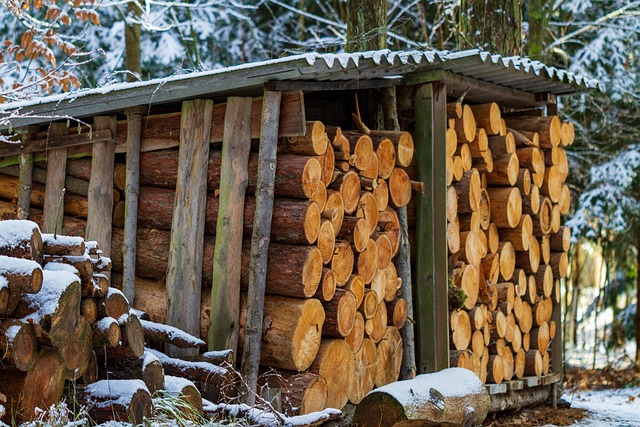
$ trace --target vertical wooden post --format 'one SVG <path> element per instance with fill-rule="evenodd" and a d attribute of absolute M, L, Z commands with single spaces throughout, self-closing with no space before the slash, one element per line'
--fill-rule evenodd
<path fill-rule="evenodd" d="M 67 158 L 67 148 L 50 149 L 47 153 L 47 172 L 42 227 L 42 231 L 46 233 L 54 233 L 62 231 L 62 225 L 64 214 L 64 208 L 63 191 L 65 183 L 66 166 Z M 49 130 L 49 137 L 63 136 L 68 134 L 68 130 L 65 123 L 51 123 Z"/>
<path fill-rule="evenodd" d="M 244 202 L 248 178 L 247 172 L 251 133 L 250 124 L 252 98 L 229 97 L 227 101 L 227 107 L 225 119 L 220 176 L 219 210 L 217 219 L 216 236 L 213 265 L 211 315 L 211 326 L 208 334 L 210 350 L 232 349 L 236 355 L 239 337 L 240 299 L 240 281 Z"/>
<path fill-rule="evenodd" d="M 446 217 L 446 88 L 444 83 L 439 82 L 421 85 L 417 90 L 415 100 L 416 134 L 416 164 L 418 172 L 418 179 L 426 185 L 424 194 L 416 194 L 416 244 L 416 263 L 417 267 L 415 288 L 417 325 L 417 362 L 418 373 L 432 372 L 447 368 L 449 364 L 448 345 L 449 345 L 448 304 L 447 291 L 448 287 Z"/>
<path fill-rule="evenodd" d="M 562 305 L 559 303 L 553 303 L 552 319 L 556 325 L 556 334 L 551 344 L 551 372 L 564 374 L 564 344 L 562 316 Z M 566 280 L 562 278 L 563 285 L 566 287 Z"/>
<path fill-rule="evenodd" d="M 19 155 L 19 189 L 17 207 L 17 219 L 27 219 L 30 212 L 30 201 L 32 186 L 33 160 L 33 153 L 24 153 Z M 27 126 L 16 130 L 16 133 L 20 135 L 21 142 L 26 143 L 34 138 L 33 133 L 37 132 L 37 127 L 33 126 Z"/>
<path fill-rule="evenodd" d="M 104 255 L 109 257 L 111 253 L 111 240 L 112 230 L 114 174 L 115 139 L 117 127 L 117 120 L 115 116 L 95 116 L 93 126 L 94 130 L 111 129 L 113 140 L 92 143 L 92 155 L 91 172 L 88 193 L 88 211 L 86 233 L 86 239 L 97 241 Z"/>
<path fill-rule="evenodd" d="M 396 209 L 401 230 L 400 241 L 398 253 L 395 259 L 395 264 L 398 274 L 402 281 L 401 290 L 401 296 L 406 302 L 407 306 L 406 310 L 408 319 L 414 319 L 413 308 L 413 301 L 411 265 L 411 247 L 409 241 L 407 206 Z M 415 335 L 413 322 L 409 321 L 400 332 L 402 337 L 403 351 L 402 365 L 400 372 L 400 379 L 409 379 L 414 378 L 417 372 L 415 357 Z M 400 131 L 397 109 L 396 87 L 381 88 L 383 104 L 383 110 L 385 129 L 388 130 Z"/>
<path fill-rule="evenodd" d="M 123 268 L 123 278 L 122 291 L 132 305 L 134 303 L 135 289 L 135 275 L 137 242 L 136 238 L 137 232 L 137 219 L 139 188 L 139 178 L 140 148 L 142 125 L 142 115 L 146 112 L 146 107 L 133 107 L 125 110 L 127 117 L 127 137 L 125 201 L 124 236 L 122 246 Z"/>
<path fill-rule="evenodd" d="M 167 323 L 199 337 L 200 329 L 199 309 L 201 300 L 201 291 L 207 185 L 206 184 L 209 154 L 209 140 L 213 110 L 213 100 L 193 100 L 182 102 L 178 174 L 173 212 L 167 276 L 166 280 L 167 298 Z M 192 349 L 182 350 L 168 345 L 167 351 L 172 355 L 188 355 L 198 351 Z"/>
<path fill-rule="evenodd" d="M 242 369 L 248 389 L 246 395 L 246 403 L 251 406 L 255 403 L 261 348 L 268 251 L 270 241 L 271 225 L 273 209 L 275 177 L 277 158 L 277 146 L 279 126 L 280 109 L 282 93 L 273 91 L 265 91 L 263 101 L 257 184 L 255 195 L 256 203 L 252 234 L 247 307 L 247 318 L 245 326 L 245 338 L 243 348 Z"/>

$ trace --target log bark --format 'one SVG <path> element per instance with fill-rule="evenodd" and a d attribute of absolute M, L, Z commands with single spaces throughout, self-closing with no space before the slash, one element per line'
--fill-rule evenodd
<path fill-rule="evenodd" d="M 313 361 L 320 345 L 320 338 L 323 324 L 325 320 L 325 312 L 320 302 L 315 299 L 299 299 L 287 297 L 266 295 L 265 300 L 265 324 L 262 335 L 261 364 L 283 369 L 301 371 L 306 370 Z M 244 329 L 246 308 L 243 297 L 240 319 L 241 342 L 244 341 Z"/>
<path fill-rule="evenodd" d="M 354 417 L 354 424 L 361 426 L 378 426 L 383 427 L 397 425 L 403 421 L 407 423 L 414 422 L 423 425 L 480 425 L 486 416 L 490 405 L 491 399 L 485 388 L 477 377 L 471 371 L 454 368 L 454 370 L 444 370 L 435 374 L 421 375 L 412 380 L 408 380 L 392 386 L 380 388 L 367 396 L 357 408 Z M 464 379 L 454 385 L 448 386 L 451 377 L 454 373 Z M 461 383 L 467 385 L 461 394 L 458 389 Z M 398 387 L 402 388 L 407 393 L 395 393 Z M 398 396 L 412 396 L 408 399 L 399 399 Z"/>
<path fill-rule="evenodd" d="M 275 196 L 307 199 L 315 195 L 321 182 L 322 174 L 322 167 L 319 161 L 313 156 L 303 156 L 284 154 L 278 156 L 276 167 Z M 168 188 L 176 188 L 178 165 L 178 150 L 164 150 L 144 153 L 141 154 L 140 172 L 140 184 L 147 186 L 158 186 Z M 220 175 L 222 159 L 222 152 L 212 150 L 209 155 L 207 178 L 207 185 L 210 190 L 220 187 Z M 254 153 L 249 155 L 247 193 L 255 192 L 257 183 L 258 155 Z"/>
<path fill-rule="evenodd" d="M 8 221 L 4 221 L 0 222 L 0 233 L 4 236 L 11 236 L 13 237 L 4 239 L 4 244 L 0 245 L 0 255 L 12 257 L 29 259 L 41 264 L 43 260 L 43 246 L 42 237 L 40 230 L 35 222 L 18 220 L 14 220 L 15 217 Z M 12 210 L 15 216 L 15 208 L 13 205 L 5 206 Z"/>
<path fill-rule="evenodd" d="M 28 323 L 13 319 L 0 320 L 0 359 L 4 365 L 12 365 L 21 371 L 27 371 L 32 367 L 36 360 L 37 354 L 37 343 L 34 329 L 32 325 Z"/>
<path fill-rule="evenodd" d="M 101 380 L 76 391 L 76 397 L 79 403 L 88 406 L 91 418 L 99 424 L 113 419 L 132 422 L 137 425 L 143 423 L 145 418 L 151 417 L 153 410 L 151 396 L 143 381 L 139 380 Z"/>

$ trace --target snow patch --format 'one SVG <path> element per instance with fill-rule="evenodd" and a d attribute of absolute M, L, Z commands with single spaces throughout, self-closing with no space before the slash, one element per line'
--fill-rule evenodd
<path fill-rule="evenodd" d="M 182 392 L 184 388 L 191 386 L 195 388 L 194 383 L 184 378 L 169 375 L 165 375 L 164 380 L 165 378 L 165 391 L 171 394 L 178 394 Z"/>
<path fill-rule="evenodd" d="M 417 375 L 414 379 L 404 381 L 400 381 L 389 384 L 374 390 L 370 393 L 382 392 L 390 394 L 400 402 L 408 402 L 413 400 L 417 397 L 411 391 L 411 389 L 419 389 L 428 390 L 432 388 L 438 391 L 445 397 L 461 397 L 470 394 L 476 394 L 484 391 L 485 387 L 480 380 L 472 371 L 461 368 L 451 368 L 432 374 Z"/>
<path fill-rule="evenodd" d="M 143 354 L 142 359 L 143 357 L 143 362 L 142 371 L 146 371 L 145 370 L 148 364 L 156 362 L 160 364 L 161 366 L 161 363 L 158 357 L 151 353 L 147 351 L 146 350 Z M 167 376 L 165 376 L 165 382 L 166 384 L 166 380 Z"/>
<path fill-rule="evenodd" d="M 71 273 L 79 276 L 79 272 L 74 266 L 67 264 L 56 262 L 48 262 L 43 268 L 44 270 L 51 271 L 63 271 Z"/>
<path fill-rule="evenodd" d="M 113 405 L 128 405 L 136 392 L 143 390 L 148 393 L 148 389 L 142 380 L 136 379 L 131 380 L 104 380 L 98 381 L 87 386 L 86 389 L 91 395 L 100 401 L 94 402 L 97 407 L 107 407 Z"/>
<path fill-rule="evenodd" d="M 20 244 L 25 240 L 30 241 L 34 229 L 40 230 L 36 222 L 25 220 L 5 220 L 0 222 L 0 247 L 11 248 L 15 248 L 22 245 Z"/>
<path fill-rule="evenodd" d="M 43 270 L 43 284 L 40 292 L 33 294 L 24 294 L 23 297 L 31 307 L 35 309 L 35 312 L 25 317 L 24 320 L 31 319 L 38 323 L 44 316 L 54 314 L 58 307 L 59 300 L 61 296 L 67 289 L 72 284 L 79 281 L 78 277 L 74 274 L 64 271 L 53 271 Z"/>
<path fill-rule="evenodd" d="M 82 237 L 74 236 L 68 236 L 46 233 L 42 234 L 42 239 L 44 244 L 54 244 L 62 246 L 77 246 L 82 244 L 84 240 Z"/>
<path fill-rule="evenodd" d="M 31 260 L 0 255 L 0 269 L 3 273 L 20 275 L 23 276 L 32 274 L 33 270 L 42 269 L 38 263 Z"/>
<path fill-rule="evenodd" d="M 187 342 L 195 347 L 201 346 L 206 344 L 204 341 L 189 334 L 175 327 L 154 322 L 145 320 L 140 320 L 142 325 L 143 329 L 157 333 L 165 334 L 171 339 L 178 339 Z"/>

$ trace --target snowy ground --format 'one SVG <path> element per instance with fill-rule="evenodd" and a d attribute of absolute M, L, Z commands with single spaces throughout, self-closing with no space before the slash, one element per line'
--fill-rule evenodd
<path fill-rule="evenodd" d="M 578 427 L 640 427 L 640 387 L 632 387 L 623 389 L 591 391 L 577 391 L 574 393 L 565 393 L 563 398 L 571 403 L 571 407 L 585 409 L 590 412 L 590 416 L 582 420 L 575 423 L 574 426 Z"/>

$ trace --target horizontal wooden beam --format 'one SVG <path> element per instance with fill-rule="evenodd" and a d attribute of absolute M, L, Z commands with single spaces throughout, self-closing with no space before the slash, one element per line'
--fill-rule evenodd
<path fill-rule="evenodd" d="M 394 86 L 402 81 L 399 77 L 396 79 L 369 79 L 365 80 L 323 81 L 277 81 L 269 82 L 264 85 L 265 89 L 277 91 L 300 90 L 305 92 L 322 91 L 354 90 L 365 89 L 373 89 Z"/>
<path fill-rule="evenodd" d="M 28 153 L 43 151 L 50 149 L 63 148 L 100 142 L 108 141 L 112 140 L 114 136 L 111 130 L 106 129 L 104 130 L 96 130 L 92 132 L 85 132 L 77 134 L 72 134 L 33 140 L 28 142 L 2 143 L 0 146 L 0 157 Z"/>
<path fill-rule="evenodd" d="M 179 143 L 181 112 L 142 117 L 141 152 L 177 147 Z M 305 123 L 306 118 L 304 104 L 304 97 L 302 91 L 283 92 L 279 122 L 279 137 L 303 136 L 307 129 Z M 213 143 L 222 141 L 227 104 L 223 103 L 214 105 L 212 122 L 209 142 Z M 251 112 L 251 138 L 256 139 L 260 138 L 262 107 L 262 97 L 253 98 Z M 126 152 L 127 121 L 119 121 L 117 136 L 116 152 Z"/>
<path fill-rule="evenodd" d="M 442 70 L 436 70 L 408 76 L 403 79 L 402 85 L 411 85 L 441 81 L 445 82 L 447 87 L 447 95 L 449 99 L 456 99 L 466 92 L 464 100 L 469 102 L 478 103 L 498 102 L 501 106 L 511 108 L 526 108 L 543 106 L 548 104 L 551 99 L 547 93 L 534 93 L 518 90 L 479 80 L 469 77 Z"/>

